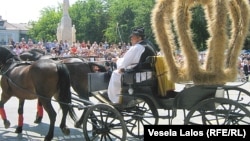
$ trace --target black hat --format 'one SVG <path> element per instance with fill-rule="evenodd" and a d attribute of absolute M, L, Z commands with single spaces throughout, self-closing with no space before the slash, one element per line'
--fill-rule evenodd
<path fill-rule="evenodd" d="M 144 33 L 144 28 L 143 27 L 140 27 L 133 29 L 129 37 L 133 36 L 134 35 L 139 36 L 143 38 L 144 38 L 145 34 Z"/>

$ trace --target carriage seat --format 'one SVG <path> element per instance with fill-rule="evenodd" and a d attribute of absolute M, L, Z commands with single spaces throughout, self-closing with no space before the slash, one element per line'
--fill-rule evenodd
<path fill-rule="evenodd" d="M 122 77 L 122 85 L 124 86 L 128 85 L 141 86 L 151 86 L 153 85 L 153 81 L 155 77 L 155 71 L 153 59 L 150 55 L 149 57 L 147 57 L 146 61 L 142 63 L 138 63 L 134 68 L 130 69 L 125 69 L 123 74 Z M 147 68 L 143 68 L 143 66 L 147 66 Z"/>
<path fill-rule="evenodd" d="M 122 78 L 123 85 L 143 86 L 150 86 L 157 87 L 156 90 L 157 88 L 156 92 L 153 93 L 155 94 L 159 94 L 156 96 L 165 97 L 170 97 L 167 95 L 175 90 L 175 83 L 168 79 L 167 68 L 167 66 L 163 56 L 149 56 L 143 64 L 148 64 L 146 65 L 151 67 L 148 69 L 140 69 L 140 67 L 135 67 L 135 69 L 126 70 Z"/>
<path fill-rule="evenodd" d="M 92 96 L 93 96 L 101 102 L 104 103 L 115 106 L 115 107 L 120 108 L 128 108 L 132 107 L 137 103 L 133 103 L 134 97 L 128 96 L 124 96 L 123 99 L 122 103 L 118 104 L 115 104 L 113 103 L 109 100 L 107 91 L 110 77 L 110 74 L 107 72 L 99 72 L 97 73 L 88 73 L 88 93 L 90 94 L 89 97 Z"/>

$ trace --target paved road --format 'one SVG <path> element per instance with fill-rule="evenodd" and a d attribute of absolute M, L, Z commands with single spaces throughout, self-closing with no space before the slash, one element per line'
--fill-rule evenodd
<path fill-rule="evenodd" d="M 10 128 L 6 129 L 4 128 L 2 120 L 0 122 L 0 141 L 42 141 L 44 137 L 46 134 L 49 124 L 49 120 L 47 114 L 45 113 L 42 123 L 38 125 L 38 124 L 33 123 L 35 117 L 36 109 L 36 100 L 32 100 L 26 101 L 24 109 L 24 125 L 22 134 L 17 134 L 15 133 L 15 129 L 17 125 L 17 112 L 18 102 L 17 98 L 13 97 L 12 99 L 5 104 L 6 113 L 9 120 L 10 120 L 11 124 Z M 81 129 L 74 128 L 74 123 L 72 119 L 68 118 L 67 123 L 71 130 L 71 135 L 69 136 L 64 136 L 60 130 L 59 126 L 60 122 L 61 112 L 59 107 L 57 103 L 53 102 L 54 107 L 58 114 L 57 117 L 55 130 L 54 137 L 53 141 L 75 141 L 84 140 L 83 134 Z M 183 117 L 182 113 L 178 113 L 176 118 L 174 118 L 173 123 L 174 124 L 181 124 L 183 121 Z M 179 91 L 183 89 L 184 85 L 180 84 L 176 84 L 176 90 Z M 247 90 L 250 90 L 250 84 L 248 81 L 248 83 L 242 86 L 240 86 Z M 160 119 L 160 124 L 168 124 L 168 120 L 164 119 Z M 164 115 L 166 111 L 162 110 L 161 109 L 159 114 Z M 128 135 L 128 140 L 135 140 L 135 139 Z M 235 85 L 240 83 L 237 82 L 233 82 L 235 83 L 228 83 L 231 85 Z"/>

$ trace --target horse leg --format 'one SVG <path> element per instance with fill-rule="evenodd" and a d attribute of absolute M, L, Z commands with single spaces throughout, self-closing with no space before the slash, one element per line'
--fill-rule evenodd
<path fill-rule="evenodd" d="M 0 106 L 0 116 L 2 117 L 4 125 L 6 129 L 10 127 L 10 122 L 7 118 L 6 113 L 4 108 L 4 104 L 10 99 L 10 96 L 7 96 L 2 93 L 1 97 Z"/>
<path fill-rule="evenodd" d="M 60 104 L 63 114 L 61 122 L 60 127 L 64 135 L 69 135 L 70 134 L 70 130 L 66 125 L 66 119 L 69 109 L 69 105 L 65 105 L 64 103 L 60 103 Z"/>
<path fill-rule="evenodd" d="M 38 100 L 37 105 L 37 111 L 36 118 L 34 122 L 35 123 L 39 124 L 40 123 L 41 123 L 43 116 L 43 107 L 41 102 L 39 101 L 41 100 Z"/>
<path fill-rule="evenodd" d="M 18 125 L 15 131 L 15 133 L 22 133 L 23 121 L 23 110 L 24 102 L 26 102 L 22 99 L 23 100 L 19 99 L 18 115 Z"/>
<path fill-rule="evenodd" d="M 86 76 L 84 79 L 78 80 L 81 81 L 82 84 L 77 84 L 73 85 L 72 83 L 72 86 L 75 91 L 78 95 L 80 99 L 90 100 L 89 99 L 88 91 L 88 87 L 87 85 L 83 85 L 83 84 L 87 84 L 88 82 L 88 80 Z M 82 126 L 84 116 L 87 110 L 84 110 L 81 117 L 76 121 L 74 127 L 77 128 L 82 128 L 81 124 Z M 86 104 L 85 104 L 86 106 L 88 105 Z M 77 80 L 76 78 L 75 80 Z"/>
<path fill-rule="evenodd" d="M 80 118 L 81 119 L 78 119 L 75 123 L 74 127 L 77 128 L 82 128 L 82 126 L 81 126 L 83 122 L 84 116 L 85 115 L 87 110 L 84 110 Z"/>
<path fill-rule="evenodd" d="M 46 101 L 48 100 L 42 101 L 41 99 L 41 102 L 45 110 L 48 114 L 50 121 L 49 131 L 48 132 L 44 140 L 45 141 L 51 141 L 54 135 L 54 128 L 56 117 L 56 113 L 51 103 L 52 102 Z"/>

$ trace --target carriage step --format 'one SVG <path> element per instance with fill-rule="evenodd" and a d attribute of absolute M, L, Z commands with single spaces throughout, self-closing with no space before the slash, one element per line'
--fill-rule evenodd
<path fill-rule="evenodd" d="M 103 103 L 111 105 L 119 109 L 124 109 L 133 107 L 137 104 L 142 102 L 141 101 L 131 96 L 122 96 L 122 103 L 113 103 L 109 100 L 107 92 L 107 90 L 101 90 L 103 91 L 98 91 L 92 92 L 92 95 L 98 100 Z"/>
<path fill-rule="evenodd" d="M 100 90 L 102 91 L 98 91 L 98 93 L 108 97 L 108 95 L 107 90 Z"/>
<path fill-rule="evenodd" d="M 98 100 L 103 103 L 112 105 L 113 104 L 110 100 L 109 102 L 108 95 L 103 93 L 102 95 L 101 92 L 102 91 L 94 91 L 96 92 L 92 92 L 92 95 Z"/>

